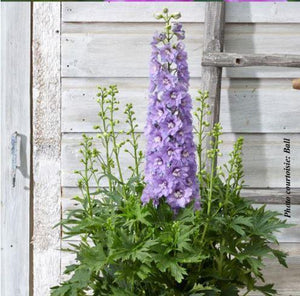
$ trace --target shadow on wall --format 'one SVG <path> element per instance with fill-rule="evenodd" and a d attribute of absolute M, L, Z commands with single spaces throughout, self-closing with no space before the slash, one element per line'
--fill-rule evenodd
<path fill-rule="evenodd" d="M 21 139 L 21 144 L 20 151 L 21 149 L 20 156 L 20 165 L 19 170 L 23 176 L 24 178 L 28 179 L 29 177 L 29 173 L 27 163 L 27 136 L 23 134 L 19 134 L 19 135 Z"/>

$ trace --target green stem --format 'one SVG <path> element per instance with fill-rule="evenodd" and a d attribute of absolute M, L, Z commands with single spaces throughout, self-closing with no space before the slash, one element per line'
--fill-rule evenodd
<path fill-rule="evenodd" d="M 201 241 L 203 242 L 205 236 L 207 231 L 209 221 L 208 219 L 210 214 L 211 208 L 212 198 L 213 180 L 215 172 L 215 163 L 217 151 L 218 143 L 218 136 L 217 136 L 214 141 L 213 151 L 212 160 L 211 171 L 210 175 L 209 188 L 209 192 L 207 210 L 207 222 L 205 225 L 204 230 L 202 234 Z"/>
<path fill-rule="evenodd" d="M 198 157 L 199 167 L 199 171 L 198 173 L 201 178 L 202 164 L 202 145 L 203 127 L 203 109 L 201 108 L 200 114 L 200 118 L 198 119 L 199 123 L 198 141 Z"/>
<path fill-rule="evenodd" d="M 202 167 L 203 169 L 202 158 L 202 154 L 203 148 L 202 146 L 204 129 L 203 128 L 204 109 L 204 102 L 202 99 L 201 104 L 201 106 L 200 115 L 198 119 L 199 124 L 198 137 L 198 157 L 199 169 L 198 174 L 199 178 L 201 195 L 203 194 L 202 190 L 203 186 Z"/>
<path fill-rule="evenodd" d="M 218 268 L 220 274 L 222 274 L 223 264 L 223 257 L 224 257 L 221 251 L 221 247 L 224 245 L 225 241 L 225 239 L 223 238 L 220 244 L 220 258 Z"/>
<path fill-rule="evenodd" d="M 138 155 L 138 146 L 136 138 L 134 133 L 134 129 L 132 120 L 130 120 L 131 131 L 131 135 L 133 143 L 134 154 L 135 168 L 136 175 L 138 178 L 139 174 L 139 170 Z"/>
<path fill-rule="evenodd" d="M 89 183 L 88 170 L 89 172 L 88 164 L 89 158 L 88 154 L 89 146 L 89 141 L 87 140 L 85 140 L 84 147 L 85 151 L 84 152 L 84 163 L 85 167 L 84 171 L 84 175 L 85 189 L 88 201 L 89 209 L 89 213 L 90 217 L 93 217 L 93 214 L 92 205 L 90 193 Z"/>
<path fill-rule="evenodd" d="M 215 172 L 215 168 L 216 152 L 214 152 L 212 159 L 212 164 L 210 177 L 209 192 L 208 206 L 207 211 L 207 215 L 209 216 L 210 214 L 212 198 L 212 196 L 213 180 Z M 215 139 L 214 146 L 214 151 L 217 149 L 217 145 L 218 139 Z"/>
<path fill-rule="evenodd" d="M 167 42 L 168 44 L 171 40 L 173 36 L 171 38 L 170 33 L 170 29 L 169 29 L 171 17 L 168 16 L 168 13 L 166 13 L 166 17 L 164 19 L 166 23 L 166 30 L 167 38 Z M 171 74 L 171 65 L 172 64 L 168 63 L 168 70 Z"/>
<path fill-rule="evenodd" d="M 119 174 L 119 177 L 122 183 L 124 183 L 121 167 L 119 159 L 119 149 L 117 145 L 116 138 L 116 136 L 114 128 L 115 123 L 114 122 L 114 99 L 115 101 L 114 95 L 112 95 L 110 109 L 110 116 L 111 134 L 113 142 L 113 152 L 114 152 L 118 170 Z"/>
<path fill-rule="evenodd" d="M 102 120 L 104 135 L 104 139 L 106 155 L 106 167 L 108 174 L 111 174 L 110 158 L 109 153 L 109 139 L 107 127 L 106 122 L 106 114 L 104 106 L 104 101 L 105 99 L 103 91 L 101 91 L 101 102 L 100 104 L 102 116 L 101 115 Z M 108 178 L 109 186 L 109 190 L 112 191 L 112 183 L 110 178 Z"/>
<path fill-rule="evenodd" d="M 225 194 L 224 207 L 224 212 L 226 215 L 227 211 L 227 206 L 229 194 L 230 184 L 231 179 L 231 175 L 233 168 L 233 164 L 231 163 L 230 169 L 228 173 L 229 173 L 229 175 L 226 181 L 226 190 Z"/>

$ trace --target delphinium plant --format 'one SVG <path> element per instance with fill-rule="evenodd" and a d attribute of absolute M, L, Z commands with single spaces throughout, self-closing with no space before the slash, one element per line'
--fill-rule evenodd
<path fill-rule="evenodd" d="M 186 58 L 183 42 L 184 32 L 180 23 L 175 22 L 181 14 L 170 14 L 166 8 L 157 18 L 165 21 L 165 32 L 155 34 L 152 44 L 150 100 L 146 132 L 148 141 L 145 160 L 146 164 L 145 177 L 141 166 L 144 156 L 138 145 L 137 124 L 132 104 L 127 105 L 125 109 L 127 128 L 124 133 L 120 132 L 117 87 L 99 88 L 98 96 L 99 112 L 99 125 L 94 127 L 97 132 L 97 139 L 84 135 L 81 143 L 82 169 L 76 172 L 79 177 L 78 187 L 82 193 L 73 199 L 80 204 L 80 208 L 68 211 L 61 223 L 66 238 L 80 237 L 78 244 L 71 244 L 66 251 L 76 254 L 76 262 L 66 268 L 65 273 L 70 278 L 51 290 L 51 296 L 99 295 L 132 296 L 193 296 L 225 296 L 246 295 L 251 291 L 259 291 L 264 295 L 276 294 L 272 284 L 264 284 L 263 261 L 266 257 L 276 257 L 280 264 L 286 266 L 286 254 L 276 248 L 278 244 L 275 233 L 288 225 L 278 217 L 279 213 L 267 210 L 265 206 L 258 208 L 252 206 L 250 201 L 241 197 L 243 182 L 242 149 L 243 138 L 237 140 L 226 164 L 221 167 L 215 165 L 220 152 L 222 129 L 220 123 L 210 127 L 205 118 L 209 117 L 208 93 L 199 91 L 196 101 L 194 135 L 198 139 L 196 147 L 193 141 L 191 110 L 191 99 L 187 92 L 189 80 Z M 124 152 L 133 158 L 129 170 L 125 168 L 120 157 Z M 209 151 L 204 151 L 204 143 L 207 136 L 213 137 Z M 206 158 L 212 163 L 209 170 L 205 168 Z M 195 153 L 198 159 L 198 168 L 195 162 Z"/>
<path fill-rule="evenodd" d="M 172 18 L 176 19 L 180 17 L 180 13 L 169 15 L 166 10 L 166 15 L 158 14 L 156 18 L 165 20 L 165 32 L 155 34 L 152 43 L 152 51 L 150 65 L 150 99 L 146 130 L 147 142 L 145 177 L 146 186 L 143 192 L 142 201 L 145 203 L 152 199 L 153 205 L 158 205 L 160 199 L 165 198 L 167 203 L 175 210 L 184 207 L 192 201 L 196 201 L 196 206 L 199 206 L 199 185 L 196 179 L 196 174 L 195 145 L 193 141 L 193 129 L 191 113 L 192 101 L 188 92 L 189 82 L 189 74 L 187 60 L 187 55 L 184 44 L 182 41 L 186 36 L 181 24 L 177 22 L 171 23 Z"/>

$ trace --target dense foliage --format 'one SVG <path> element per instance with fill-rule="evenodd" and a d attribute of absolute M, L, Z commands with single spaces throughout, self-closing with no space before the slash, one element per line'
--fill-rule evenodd
<path fill-rule="evenodd" d="M 286 254 L 276 249 L 277 241 L 274 233 L 289 225 L 279 219 L 279 213 L 267 210 L 265 206 L 257 208 L 240 196 L 243 183 L 242 151 L 243 139 L 239 138 L 235 143 L 228 162 L 222 166 L 216 166 L 217 157 L 221 157 L 220 149 L 222 130 L 220 123 L 210 128 L 207 118 L 209 116 L 208 93 L 200 91 L 196 101 L 194 134 L 197 138 L 197 153 L 198 161 L 197 176 L 201 198 L 201 208 L 195 207 L 193 200 L 184 207 L 176 210 L 163 198 L 143 204 L 141 198 L 146 184 L 141 166 L 143 154 L 138 145 L 140 136 L 136 132 L 137 124 L 132 104 L 128 104 L 125 110 L 127 127 L 125 132 L 120 132 L 120 113 L 116 86 L 111 86 L 107 89 L 99 87 L 98 99 L 99 109 L 99 125 L 94 127 L 97 132 L 97 139 L 84 135 L 81 143 L 82 169 L 76 172 L 79 177 L 78 187 L 82 193 L 73 198 L 81 207 L 67 212 L 61 223 L 66 238 L 80 237 L 78 244 L 70 244 L 68 251 L 76 254 L 76 262 L 66 268 L 65 273 L 70 278 L 52 289 L 51 296 L 109 295 L 122 296 L 229 296 L 246 295 L 251 291 L 259 291 L 266 296 L 276 294 L 272 284 L 264 284 L 263 261 L 266 257 L 275 257 L 281 265 L 286 266 Z M 122 163 L 121 154 L 127 153 L 133 162 L 128 169 Z M 204 148 L 208 136 L 212 137 L 211 146 L 207 152 Z M 172 18 L 172 15 L 164 14 L 164 18 Z M 209 162 L 211 166 L 204 166 Z"/>
<path fill-rule="evenodd" d="M 266 210 L 265 207 L 256 208 L 240 196 L 243 173 L 241 154 L 243 139 L 238 139 L 230 156 L 230 160 L 224 167 L 208 172 L 202 168 L 198 175 L 201 186 L 202 204 L 200 210 L 194 210 L 193 203 L 182 209 L 175 215 L 170 206 L 162 200 L 156 208 L 151 202 L 142 206 L 141 197 L 144 186 L 140 168 L 142 154 L 138 147 L 138 140 L 135 132 L 136 124 L 132 106 L 128 104 L 126 109 L 128 128 L 126 141 L 118 141 L 119 133 L 115 132 L 119 121 L 114 119 L 114 114 L 117 110 L 116 89 L 113 85 L 110 89 L 100 88 L 99 99 L 101 125 L 94 127 L 99 130 L 98 140 L 101 144 L 101 150 L 95 148 L 92 138 L 84 135 L 81 149 L 83 170 L 75 172 L 80 176 L 79 185 L 82 194 L 73 199 L 83 207 L 68 212 L 62 223 L 66 237 L 80 236 L 80 243 L 70 246 L 69 251 L 76 253 L 77 263 L 67 267 L 65 273 L 70 275 L 70 279 L 59 286 L 52 289 L 52 296 L 89 295 L 88 290 L 94 295 L 170 295 L 214 295 L 231 296 L 238 295 L 239 288 L 245 288 L 247 292 L 253 290 L 259 290 L 265 295 L 274 295 L 273 284 L 259 285 L 258 280 L 263 281 L 263 258 L 275 255 L 281 265 L 286 266 L 285 253 L 271 247 L 270 243 L 277 243 L 274 233 L 287 225 L 278 218 L 279 213 Z M 206 135 L 205 128 L 208 124 L 204 120 L 208 109 L 206 93 L 199 93 L 196 132 L 200 141 L 198 147 L 200 167 L 204 166 L 202 144 Z M 210 132 L 215 138 L 212 148 L 207 153 L 213 163 L 220 152 L 216 145 L 220 143 L 221 127 L 217 123 Z M 133 164 L 130 168 L 131 176 L 125 179 L 119 157 L 122 148 L 133 157 Z"/>

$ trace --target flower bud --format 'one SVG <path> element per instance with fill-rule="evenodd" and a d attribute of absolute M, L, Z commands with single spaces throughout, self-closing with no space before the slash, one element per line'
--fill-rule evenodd
<path fill-rule="evenodd" d="M 179 12 L 176 13 L 172 15 L 174 19 L 179 19 L 181 17 L 181 13 Z"/>
<path fill-rule="evenodd" d="M 154 14 L 154 18 L 158 20 L 163 18 L 163 15 L 159 13 L 155 13 L 157 14 Z"/>

